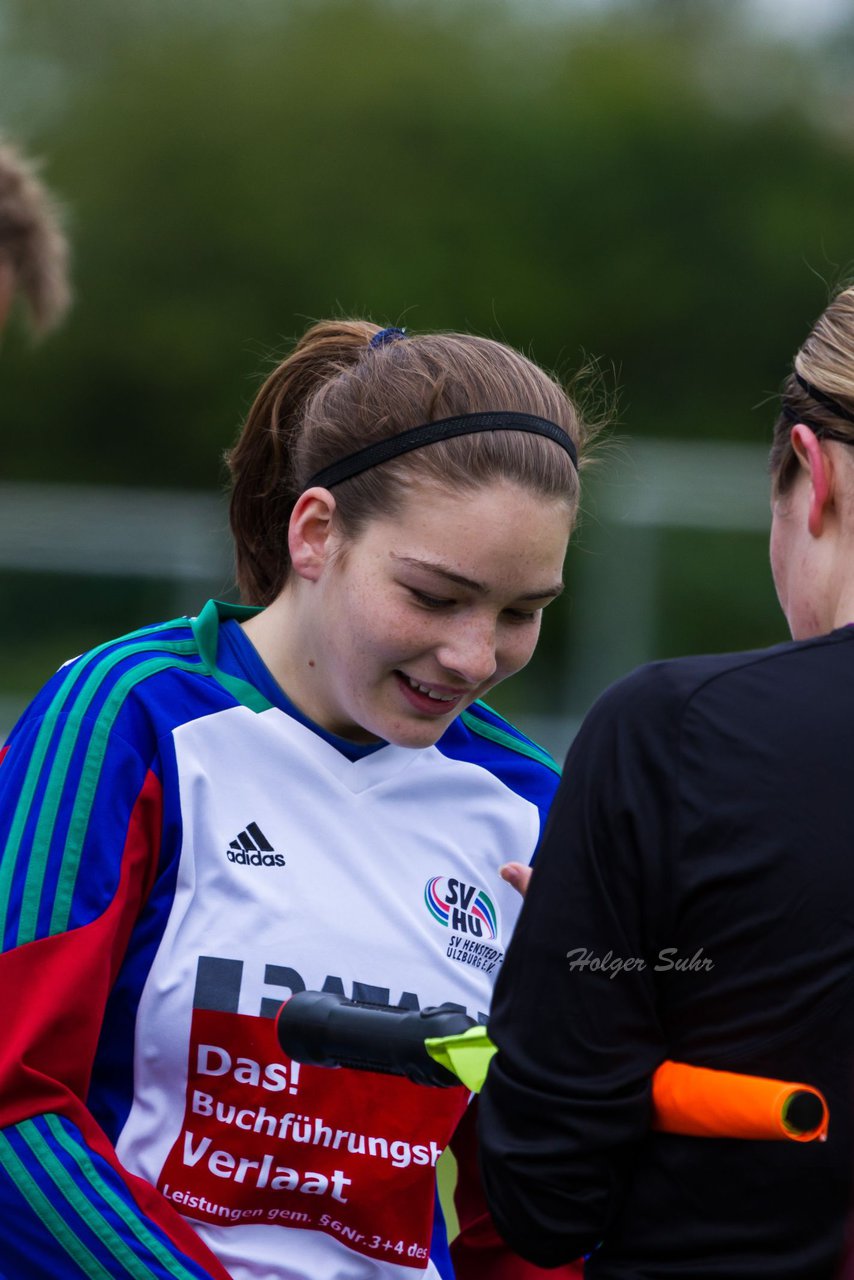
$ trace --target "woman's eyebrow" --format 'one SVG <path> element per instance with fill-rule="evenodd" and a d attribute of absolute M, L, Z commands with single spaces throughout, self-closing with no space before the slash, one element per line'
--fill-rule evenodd
<path fill-rule="evenodd" d="M 455 584 L 479 594 L 487 594 L 488 588 L 484 585 L 468 578 L 453 571 L 441 564 L 413 557 L 399 556 L 392 552 L 392 558 L 399 563 L 408 565 L 415 568 L 425 569 L 442 577 Z M 553 598 L 561 594 L 564 589 L 563 581 L 543 589 L 525 593 L 515 598 L 524 601 Z"/>

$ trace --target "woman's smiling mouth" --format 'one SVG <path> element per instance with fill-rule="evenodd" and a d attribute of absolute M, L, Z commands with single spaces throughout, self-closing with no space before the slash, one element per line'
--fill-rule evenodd
<path fill-rule="evenodd" d="M 465 691 L 440 691 L 442 687 L 430 686 L 398 670 L 395 674 L 401 687 L 409 702 L 421 711 L 426 711 L 431 714 L 441 714 L 446 713 L 459 703 L 464 696 Z"/>

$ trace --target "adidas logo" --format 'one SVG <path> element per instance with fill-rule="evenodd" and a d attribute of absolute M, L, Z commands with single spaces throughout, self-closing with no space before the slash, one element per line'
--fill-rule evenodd
<path fill-rule="evenodd" d="M 283 855 L 274 852 L 273 848 L 257 824 L 253 821 L 230 842 L 227 852 L 228 861 L 244 865 L 259 866 L 275 866 L 282 867 L 287 864 Z"/>

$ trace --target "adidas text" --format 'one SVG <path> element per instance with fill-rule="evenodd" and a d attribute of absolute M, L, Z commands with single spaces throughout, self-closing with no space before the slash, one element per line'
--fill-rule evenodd
<path fill-rule="evenodd" d="M 282 867 L 286 865 L 286 861 L 283 855 L 274 853 L 263 854 L 259 851 L 252 853 L 241 850 L 237 852 L 229 848 L 227 854 L 228 860 L 239 864 L 257 866 L 275 866 Z"/>

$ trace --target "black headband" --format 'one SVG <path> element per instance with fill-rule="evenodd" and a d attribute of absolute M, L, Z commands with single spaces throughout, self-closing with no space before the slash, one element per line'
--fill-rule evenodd
<path fill-rule="evenodd" d="M 813 399 L 838 417 L 850 422 L 854 423 L 854 412 L 845 408 L 841 403 L 806 380 L 799 373 L 795 372 L 795 379 L 804 391 Z"/>
<path fill-rule="evenodd" d="M 578 465 L 576 447 L 569 434 L 555 423 L 533 415 L 511 412 L 490 412 L 469 414 L 435 421 L 387 438 L 366 447 L 319 471 L 308 480 L 306 488 L 317 486 L 330 488 L 371 468 L 412 450 L 440 441 L 460 436 L 498 430 L 515 430 L 547 437 L 564 449 L 576 469 Z"/>
<path fill-rule="evenodd" d="M 805 415 L 784 399 L 781 405 L 781 417 L 793 424 L 803 422 L 808 425 L 817 437 L 831 439 L 850 445 L 854 443 L 851 436 L 809 420 L 809 414 Z M 799 374 L 794 372 L 795 379 L 807 395 L 838 417 L 854 424 L 854 413 L 848 410 L 832 397 L 814 386 Z"/>

